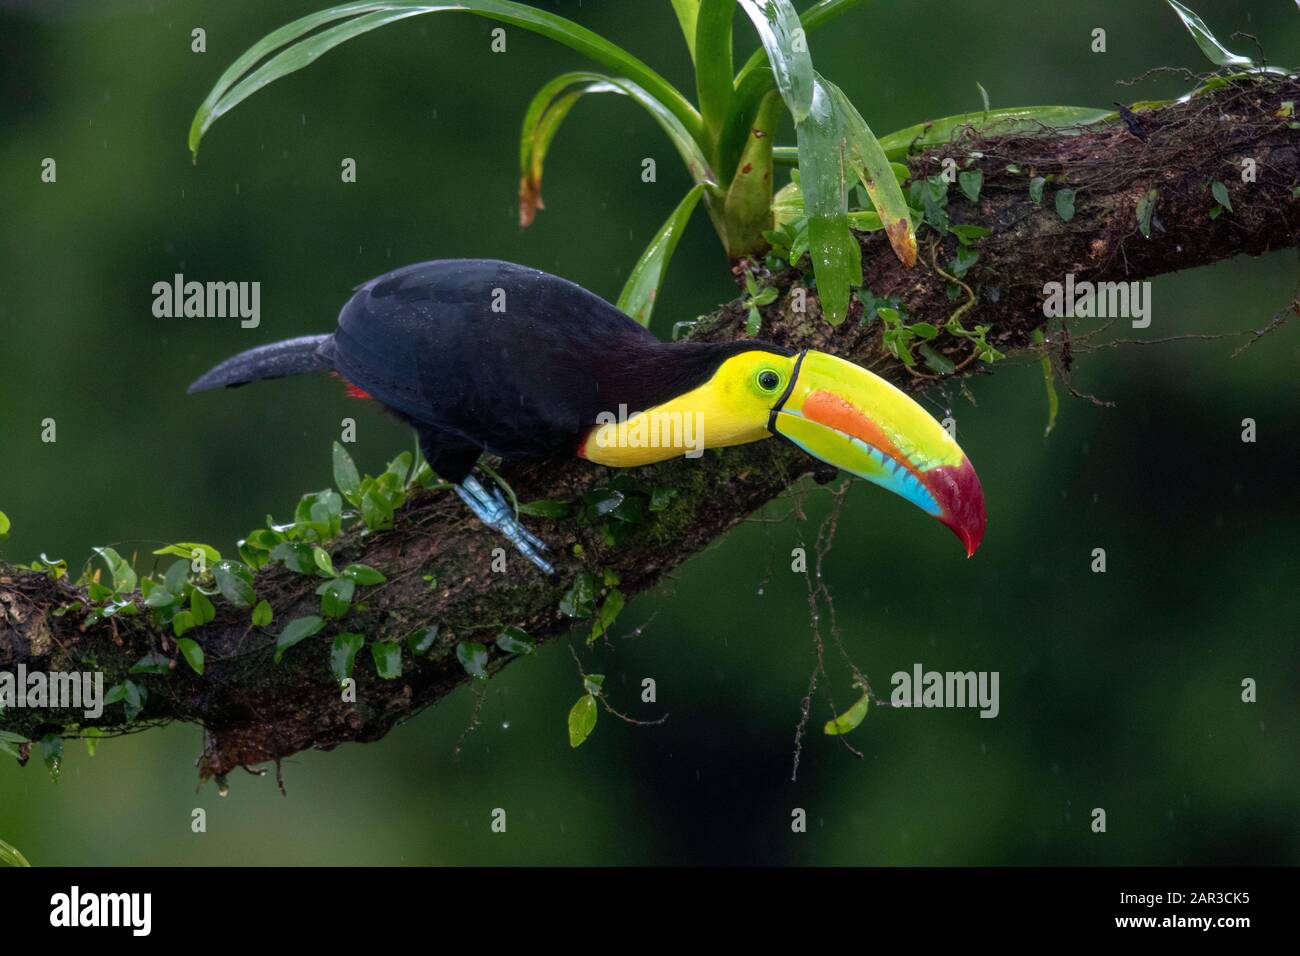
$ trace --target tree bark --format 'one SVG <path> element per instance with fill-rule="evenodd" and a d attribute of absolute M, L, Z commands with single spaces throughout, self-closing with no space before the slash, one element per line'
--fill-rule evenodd
<path fill-rule="evenodd" d="M 627 597 L 645 589 L 815 468 L 817 463 L 781 442 L 764 442 L 634 471 L 633 480 L 677 493 L 616 548 L 606 543 L 599 521 L 528 519 L 532 529 L 546 540 L 558 572 L 549 578 L 509 551 L 507 573 L 492 572 L 493 552 L 503 541 L 475 522 L 452 494 L 419 492 L 398 514 L 391 533 L 347 532 L 330 546 L 336 565 L 360 561 L 384 572 L 388 583 L 360 590 L 347 618 L 288 651 L 280 665 L 272 662 L 275 634 L 250 626 L 248 613 L 219 601 L 216 620 L 188 634 L 203 646 L 208 664 L 202 678 L 183 664 L 170 631 L 153 625 L 148 611 L 83 628 L 83 612 L 55 613 L 86 598 L 83 590 L 44 574 L 0 565 L 0 670 L 103 671 L 107 687 L 121 680 L 141 657 L 159 652 L 173 661 L 167 675 L 131 675 L 149 694 L 135 725 L 181 720 L 204 725 L 207 743 L 199 765 L 204 778 L 282 758 L 302 750 L 379 739 L 398 723 L 471 679 L 456 656 L 458 641 L 478 641 L 489 648 L 489 674 L 512 659 L 492 643 L 502 626 L 513 624 L 539 641 L 567 632 L 576 622 L 559 609 L 578 573 L 613 571 Z M 1007 355 L 1033 347 L 1033 333 L 1044 326 L 1044 285 L 1073 273 L 1077 281 L 1134 281 L 1243 254 L 1296 246 L 1300 220 L 1300 129 L 1283 104 L 1300 99 L 1300 82 L 1291 77 L 1242 82 L 1105 127 L 996 136 L 967 135 L 910 159 L 917 178 L 940 173 L 945 157 L 984 175 L 977 203 L 950 189 L 950 220 L 991 230 L 975 247 L 981 256 L 964 278 L 976 300 L 961 322 L 988 325 L 988 341 Z M 795 348 L 816 348 L 851 359 L 915 393 L 935 384 L 930 370 L 909 371 L 883 348 L 879 321 L 863 324 L 860 302 L 838 328 L 823 322 L 809 275 L 797 268 L 770 275 L 759 267 L 762 280 L 782 293 L 764 312 L 761 337 Z M 950 272 L 957 241 L 923 228 L 919 264 L 903 268 L 880 233 L 861 236 L 865 285 L 877 296 L 896 296 L 912 320 L 941 326 L 965 299 L 932 264 Z M 344 700 L 328 668 L 329 636 L 343 630 L 366 634 L 368 641 L 396 640 L 434 623 L 441 629 L 432 650 L 417 658 L 404 648 L 402 676 L 385 681 L 359 656 L 355 703 Z M 575 460 L 512 468 L 505 475 L 522 500 L 575 499 L 610 482 L 616 472 Z M 275 625 L 318 610 L 317 581 L 277 566 L 258 572 L 255 589 L 275 608 Z M 0 728 L 35 738 L 67 732 L 80 715 L 43 710 L 0 710 Z M 745 310 L 738 299 L 697 326 L 696 338 L 718 340 L 744 336 Z M 970 342 L 945 334 L 931 343 L 967 375 L 997 368 L 969 358 Z M 112 705 L 96 725 L 109 734 L 127 728 L 121 705 Z M 1139 229 L 1138 202 L 1156 191 L 1150 238 Z M 1075 189 L 1075 215 L 1066 222 L 1054 206 L 1060 188 Z M 1214 181 L 1226 184 L 1232 208 L 1211 219 Z M 1030 197 L 1032 178 L 1048 178 L 1040 204 Z M 1256 181 L 1242 181 L 1250 160 Z M 805 289 L 806 311 L 793 309 Z M 1068 331 L 1052 340 L 1068 348 Z"/>

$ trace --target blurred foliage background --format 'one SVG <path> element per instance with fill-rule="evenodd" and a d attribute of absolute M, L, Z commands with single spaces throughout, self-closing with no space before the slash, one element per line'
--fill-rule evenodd
<path fill-rule="evenodd" d="M 103 742 L 93 759 L 71 742 L 61 779 L 0 760 L 0 834 L 36 864 L 441 864 L 474 863 L 1131 864 L 1300 863 L 1300 782 L 1296 466 L 1300 459 L 1300 325 L 1292 323 L 1234 360 L 1235 338 L 1081 353 L 1075 386 L 1118 404 L 1108 409 L 1064 396 L 1059 425 L 1046 441 L 1044 384 L 1035 361 L 1012 361 L 934 405 L 954 412 L 989 499 L 989 535 L 969 563 L 947 533 L 876 488 L 853 486 L 827 570 L 846 647 L 883 693 L 897 669 L 999 670 L 1002 715 L 985 721 L 972 711 L 874 710 L 851 738 L 862 760 L 819 732 L 828 704 L 818 697 L 797 782 L 790 782 L 795 727 L 813 659 L 804 579 L 790 572 L 790 548 L 814 538 L 829 496 L 809 495 L 806 521 L 750 522 L 625 611 L 611 646 L 581 651 L 587 671 L 605 672 L 611 702 L 641 719 L 670 714 L 663 726 L 633 728 L 605 715 L 588 744 L 569 750 L 564 717 L 582 687 L 563 641 L 491 681 L 480 726 L 453 755 L 475 702 L 467 689 L 376 743 L 302 755 L 285 764 L 286 799 L 270 777 L 235 776 L 228 798 L 195 786 L 200 730 L 189 725 Z M 195 167 L 184 146 L 192 111 L 231 60 L 271 30 L 321 2 L 33 2 L 0 5 L 0 504 L 14 523 L 5 558 L 63 557 L 78 566 L 96 544 L 145 555 L 162 542 L 199 539 L 227 549 L 269 511 L 283 519 L 301 493 L 330 484 L 329 446 L 345 414 L 359 417 L 358 463 L 373 470 L 411 442 L 402 427 L 345 397 L 337 383 L 307 378 L 187 399 L 184 385 L 219 359 L 254 344 L 329 329 L 353 285 L 401 264 L 440 257 L 501 257 L 560 273 L 613 300 L 635 256 L 690 184 L 670 146 L 643 111 L 622 97 L 588 97 L 571 116 L 547 162 L 546 209 L 528 232 L 516 225 L 517 134 L 527 96 L 558 71 L 586 66 L 577 55 L 513 28 L 504 55 L 489 52 L 491 23 L 465 15 L 422 16 L 364 36 L 254 97 L 214 127 Z M 1206 69 L 1198 49 L 1162 1 L 1104 0 L 1048 8 L 1034 0 L 872 2 L 810 40 L 816 67 L 846 91 L 878 133 L 979 106 L 978 80 L 997 106 L 1049 103 L 1096 105 L 1182 93 L 1176 75 L 1116 86 L 1158 65 Z M 1154 322 L 1141 338 L 1261 327 L 1296 292 L 1294 251 L 1164 277 L 1154 284 Z M 544 5 L 612 37 L 685 86 L 690 64 L 667 2 L 562 1 Z M 680 247 L 655 319 L 659 334 L 735 295 L 717 241 L 700 215 Z M 151 286 L 173 276 L 262 282 L 262 328 L 242 331 L 235 320 L 153 318 Z M 1258 36 L 1272 61 L 1300 64 L 1300 16 L 1291 0 L 1198 0 L 1195 6 L 1222 39 L 1238 29 Z M 853 697 L 849 676 L 832 650 L 832 690 L 842 707 Z M 1109 573 L 1089 572 L 1092 548 L 1107 548 Z M 641 183 L 641 158 L 658 158 L 658 183 Z M 1089 832 L 1091 808 L 1107 809 L 1108 833 Z M 341 158 L 357 159 L 358 183 L 340 183 Z M 1259 681 L 1259 703 L 1240 702 L 1242 678 Z M 58 443 L 40 443 L 40 420 L 57 419 Z M 1258 420 L 1259 443 L 1241 443 L 1242 418 Z M 58 183 L 40 183 L 42 158 L 57 159 Z M 208 810 L 208 833 L 190 833 L 193 808 Z M 658 704 L 639 701 L 645 676 L 658 681 Z M 1107 29 L 1108 53 L 1089 52 L 1094 27 Z M 190 52 L 190 30 L 206 28 L 208 52 Z M 808 833 L 790 832 L 794 807 L 808 810 Z M 488 829 L 495 807 L 508 810 L 507 834 Z M 742 53 L 756 45 L 749 25 L 737 21 Z"/>

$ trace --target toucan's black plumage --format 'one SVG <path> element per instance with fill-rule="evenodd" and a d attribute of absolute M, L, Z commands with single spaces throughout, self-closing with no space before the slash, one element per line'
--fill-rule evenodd
<path fill-rule="evenodd" d="M 413 425 L 432 468 L 446 481 L 461 483 L 484 451 L 512 460 L 573 454 L 601 413 L 623 405 L 633 412 L 648 409 L 705 382 L 728 356 L 764 348 L 785 356 L 789 350 L 754 342 L 667 344 L 601 298 L 575 284 L 542 271 L 496 260 L 439 260 L 404 267 L 359 286 L 340 313 L 337 330 L 332 335 L 310 336 L 253 349 L 230 358 L 190 385 L 189 393 L 313 371 L 332 371 Z"/>

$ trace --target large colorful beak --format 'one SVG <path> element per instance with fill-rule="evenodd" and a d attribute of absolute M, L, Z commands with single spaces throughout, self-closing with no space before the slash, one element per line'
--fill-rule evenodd
<path fill-rule="evenodd" d="M 790 384 L 771 412 L 768 429 L 818 459 L 896 493 L 947 525 L 961 540 L 969 557 L 979 547 L 985 527 L 985 510 L 981 484 L 971 464 L 947 430 L 910 397 L 885 380 L 856 365 L 823 352 L 806 351 L 797 357 Z"/>

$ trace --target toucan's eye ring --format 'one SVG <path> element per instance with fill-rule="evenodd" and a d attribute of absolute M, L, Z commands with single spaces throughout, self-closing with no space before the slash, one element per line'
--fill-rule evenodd
<path fill-rule="evenodd" d="M 760 388 L 765 391 L 770 392 L 776 391 L 781 383 L 780 375 L 775 371 L 771 369 L 764 369 L 757 375 L 757 382 Z"/>

